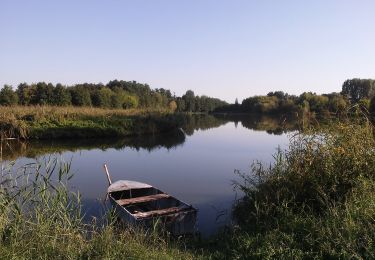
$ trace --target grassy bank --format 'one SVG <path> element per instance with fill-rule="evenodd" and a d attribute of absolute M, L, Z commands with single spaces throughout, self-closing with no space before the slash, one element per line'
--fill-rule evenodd
<path fill-rule="evenodd" d="M 270 166 L 259 163 L 254 163 L 252 172 L 246 174 L 240 173 L 242 180 L 237 186 L 245 195 L 234 208 L 234 215 L 237 221 L 236 227 L 221 234 L 206 244 L 207 251 L 216 258 L 229 259 L 257 258 L 262 259 L 276 258 L 281 259 L 325 259 L 375 259 L 375 143 L 373 129 L 370 123 L 362 123 L 356 124 L 338 124 L 334 127 L 297 134 L 291 137 L 289 148 L 285 151 L 279 151 L 275 156 L 275 162 Z"/>
<path fill-rule="evenodd" d="M 92 108 L 70 107 L 28 106 L 17 106 L 15 107 L 0 107 L 0 129 L 3 135 L 25 139 L 44 139 L 67 138 L 117 137 L 165 132 L 179 127 L 182 121 L 182 117 L 167 110 L 144 110 L 134 109 L 124 110 Z"/>
<path fill-rule="evenodd" d="M 30 164 L 17 171 L 10 165 L 3 170 L 0 189 L 0 259 L 125 259 L 196 259 L 192 254 L 182 248 L 182 244 L 159 234 L 155 230 L 148 233 L 133 229 L 117 227 L 110 213 L 101 225 L 94 220 L 89 224 L 85 224 L 82 220 L 79 195 L 68 191 L 67 186 L 68 180 L 72 177 L 69 173 L 70 165 L 66 163 L 62 163 L 54 159 L 41 163 Z"/>

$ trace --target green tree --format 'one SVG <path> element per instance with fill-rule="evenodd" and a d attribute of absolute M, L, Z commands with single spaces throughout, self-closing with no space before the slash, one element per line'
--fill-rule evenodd
<path fill-rule="evenodd" d="M 363 98 L 367 98 L 371 99 L 375 94 L 375 81 L 370 79 L 360 79 L 357 78 L 353 79 L 347 80 L 343 83 L 342 90 L 342 95 L 347 96 L 353 103 L 357 103 L 358 102 Z"/>
<path fill-rule="evenodd" d="M 195 95 L 193 91 L 191 90 L 187 90 L 189 91 L 186 91 L 185 95 L 182 96 L 182 98 L 185 102 L 185 111 L 190 112 L 194 112 L 195 108 Z"/>
<path fill-rule="evenodd" d="M 334 93 L 336 94 L 332 94 L 328 95 L 329 99 L 329 110 L 336 113 L 338 112 L 340 113 L 345 112 L 348 106 L 348 102 L 346 98 L 344 96 Z"/>
<path fill-rule="evenodd" d="M 139 103 L 138 97 L 134 95 L 128 95 L 125 97 L 125 101 L 123 105 L 123 108 L 128 109 L 133 108 L 137 108 Z"/>
<path fill-rule="evenodd" d="M 195 96 L 194 101 L 194 105 L 191 111 L 194 112 L 201 112 L 203 108 L 202 101 L 202 100 L 199 96 Z"/>
<path fill-rule="evenodd" d="M 68 89 L 63 86 L 62 86 L 59 82 L 53 90 L 52 99 L 52 103 L 53 105 L 62 106 L 67 106 L 72 104 L 72 99 L 71 94 Z"/>
<path fill-rule="evenodd" d="M 92 99 L 92 104 L 97 107 L 108 108 L 110 108 L 113 100 L 112 99 L 113 94 L 114 96 L 114 92 L 110 89 L 106 87 L 104 87 L 102 88 L 97 90 L 93 92 Z"/>
<path fill-rule="evenodd" d="M 43 105 L 52 104 L 53 102 L 53 92 L 54 86 L 50 83 L 40 82 L 35 85 L 35 90 L 34 95 L 32 95 L 30 102 L 30 104 L 39 105 Z"/>
<path fill-rule="evenodd" d="M 22 105 L 29 105 L 35 93 L 35 88 L 34 88 L 26 83 L 22 83 L 18 85 L 16 92 L 18 96 L 19 100 L 19 103 Z"/>
<path fill-rule="evenodd" d="M 111 96 L 111 107 L 116 108 L 122 108 L 124 101 L 124 94 L 122 94 L 126 91 L 120 90 L 116 91 L 114 91 L 114 95 Z"/>
<path fill-rule="evenodd" d="M 112 105 L 112 107 L 117 108 L 123 108 L 125 109 L 130 108 L 134 108 L 138 107 L 139 102 L 138 101 L 138 97 L 135 95 L 133 95 L 126 91 L 120 88 L 114 88 L 113 90 L 114 94 L 111 99 Z"/>
<path fill-rule="evenodd" d="M 165 105 L 165 101 L 163 97 L 163 95 L 158 92 L 155 92 L 152 96 L 153 98 L 152 107 L 164 107 Z"/>
<path fill-rule="evenodd" d="M 4 85 L 0 92 L 0 105 L 7 106 L 16 105 L 18 102 L 18 98 L 17 94 L 13 91 L 12 87 L 8 85 Z"/>
<path fill-rule="evenodd" d="M 276 91 L 274 92 L 270 92 L 266 95 L 269 96 L 275 96 L 280 100 L 286 100 L 288 98 L 288 94 L 283 92 L 284 91 Z"/>
<path fill-rule="evenodd" d="M 176 102 L 177 104 L 177 110 L 178 112 L 182 112 L 185 111 L 186 107 L 185 102 L 186 101 L 181 98 L 177 98 Z"/>
<path fill-rule="evenodd" d="M 310 112 L 323 113 L 329 111 L 329 99 L 327 96 L 321 95 L 317 95 L 314 93 L 308 92 L 304 92 L 306 93 L 301 94 L 299 98 L 299 104 L 303 104 L 305 100 L 306 101 L 310 104 L 309 105 Z"/>
<path fill-rule="evenodd" d="M 245 112 L 258 113 L 270 113 L 277 112 L 277 111 L 279 107 L 279 101 L 277 97 L 275 96 L 254 96 L 256 97 L 251 97 L 244 100 L 243 99 L 242 105 Z"/>
<path fill-rule="evenodd" d="M 75 86 L 70 89 L 72 100 L 72 104 L 75 106 L 91 106 L 92 104 L 91 100 L 90 93 L 87 89 L 81 86 Z"/>

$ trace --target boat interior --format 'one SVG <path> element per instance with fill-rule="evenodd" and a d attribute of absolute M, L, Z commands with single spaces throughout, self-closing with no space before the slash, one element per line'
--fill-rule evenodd
<path fill-rule="evenodd" d="M 157 189 L 152 187 L 142 188 L 112 192 L 111 191 L 110 195 L 116 202 L 118 204 L 123 207 L 135 217 L 138 219 L 142 219 L 154 217 L 159 216 L 164 216 L 177 213 L 188 210 L 192 210 L 192 207 Z"/>

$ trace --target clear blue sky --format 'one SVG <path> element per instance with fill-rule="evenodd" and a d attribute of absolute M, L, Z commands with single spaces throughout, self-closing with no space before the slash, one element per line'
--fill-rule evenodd
<path fill-rule="evenodd" d="M 102 1 L 88 0 L 40 1 L 0 0 L 0 85 L 9 84 L 16 86 L 21 82 L 31 83 L 41 81 L 68 84 L 86 82 L 105 83 L 113 79 L 134 80 L 149 84 L 154 88 L 168 88 L 180 95 L 188 89 L 194 90 L 196 94 L 214 96 L 233 102 L 236 97 L 240 98 L 281 90 L 293 94 L 309 91 L 320 93 L 340 91 L 342 82 L 349 77 L 375 78 L 375 1 L 346 0 L 284 1 L 196 0 Z"/>

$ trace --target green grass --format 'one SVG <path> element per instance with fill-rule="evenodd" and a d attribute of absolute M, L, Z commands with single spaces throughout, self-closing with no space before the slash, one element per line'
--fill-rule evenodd
<path fill-rule="evenodd" d="M 170 131 L 181 126 L 183 119 L 180 115 L 174 114 L 167 110 L 143 110 L 131 109 L 127 110 L 105 109 L 86 107 L 62 107 L 40 106 L 18 106 L 14 107 L 0 107 L 0 128 L 3 135 L 13 137 L 25 139 L 46 139 L 69 138 L 117 137 L 133 135 L 151 134 Z"/>

